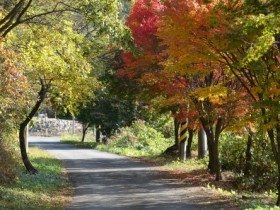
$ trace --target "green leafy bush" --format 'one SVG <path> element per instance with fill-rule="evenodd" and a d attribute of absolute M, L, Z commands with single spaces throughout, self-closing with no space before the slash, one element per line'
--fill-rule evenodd
<path fill-rule="evenodd" d="M 0 184 L 7 184 L 13 181 L 16 177 L 19 164 L 18 160 L 20 159 L 18 151 L 14 139 L 15 139 L 13 134 L 9 136 L 2 133 L 0 137 Z"/>
<path fill-rule="evenodd" d="M 163 134 L 157 131 L 153 128 L 145 123 L 144 121 L 139 120 L 135 122 L 134 122 L 131 127 L 125 127 L 120 129 L 119 133 L 116 134 L 109 139 L 109 143 L 116 147 L 123 148 L 133 148 L 137 150 L 141 150 L 144 151 L 149 154 L 159 154 L 163 151 L 170 145 L 172 144 L 172 140 L 164 138 Z"/>
<path fill-rule="evenodd" d="M 242 189 L 257 191 L 264 191 L 274 189 L 277 182 L 277 167 L 275 162 L 273 159 L 273 155 L 271 151 L 270 145 L 267 139 L 262 135 L 258 135 L 253 138 L 252 146 L 251 151 L 252 155 L 251 162 L 251 169 L 250 173 L 245 177 L 244 172 L 246 161 L 246 156 L 247 138 L 242 138 L 232 133 L 226 133 L 221 139 L 221 154 L 222 168 L 225 170 L 230 170 L 235 172 L 236 176 L 237 186 Z"/>

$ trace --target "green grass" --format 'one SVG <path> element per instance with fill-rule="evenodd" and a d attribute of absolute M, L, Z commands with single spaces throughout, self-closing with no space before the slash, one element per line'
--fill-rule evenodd
<path fill-rule="evenodd" d="M 272 192 L 267 192 L 261 193 L 245 191 L 237 191 L 234 189 L 225 189 L 221 187 L 218 187 L 214 185 L 208 183 L 207 188 L 231 199 L 236 201 L 241 208 L 241 209 L 252 210 L 280 210 L 280 208 L 274 205 L 275 202 L 277 197 L 276 193 Z"/>
<path fill-rule="evenodd" d="M 62 209 L 70 200 L 71 192 L 71 188 L 60 161 L 52 157 L 47 153 L 36 147 L 31 147 L 29 152 L 29 156 L 31 161 L 35 167 L 39 170 L 39 173 L 35 175 L 31 175 L 25 172 L 24 168 L 21 168 L 18 176 L 13 184 L 5 186 L 0 186 L 0 209 L 29 210 L 36 209 Z"/>
<path fill-rule="evenodd" d="M 86 142 L 81 142 L 81 137 L 77 135 L 63 135 L 60 140 L 65 143 L 73 144 L 80 147 L 85 148 L 90 148 L 108 152 L 125 156 L 142 158 L 142 159 L 150 162 L 157 165 L 162 166 L 167 170 L 174 171 L 179 171 L 183 173 L 194 171 L 198 171 L 202 170 L 206 171 L 207 167 L 207 159 L 195 159 L 197 158 L 190 159 L 185 162 L 183 162 L 178 159 L 174 160 L 174 158 L 162 156 L 159 154 L 152 153 L 148 150 L 143 149 L 139 150 L 134 148 L 129 147 L 125 148 L 109 144 L 107 145 L 94 142 L 93 138 L 89 138 L 84 141 Z"/>
<path fill-rule="evenodd" d="M 155 156 L 160 155 L 155 153 L 151 153 L 151 151 L 143 149 L 139 150 L 140 149 L 130 148 L 118 147 L 114 145 L 109 145 L 111 144 L 106 145 L 99 143 L 94 142 L 93 138 L 91 137 L 87 137 L 84 142 L 81 142 L 81 137 L 78 135 L 64 135 L 61 137 L 61 141 L 65 143 L 73 144 L 82 148 L 89 148 L 112 153 L 126 156 L 135 157 L 147 157 L 148 159 Z"/>

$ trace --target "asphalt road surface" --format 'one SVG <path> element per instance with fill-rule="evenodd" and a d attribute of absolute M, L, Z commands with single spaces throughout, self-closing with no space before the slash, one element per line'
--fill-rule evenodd
<path fill-rule="evenodd" d="M 159 171 L 157 167 L 150 166 L 140 161 L 129 158 L 90 149 L 81 149 L 71 145 L 60 143 L 58 138 L 54 137 L 29 137 L 30 145 L 34 145 L 38 146 L 54 155 L 59 159 L 63 160 L 66 169 L 74 188 L 74 193 L 72 201 L 67 208 L 69 210 L 79 209 L 98 210 L 108 210 L 112 209 L 121 210 L 140 210 L 144 209 L 155 210 L 175 210 L 198 209 L 237 209 L 226 201 L 208 192 L 204 189 L 200 187 L 193 187 L 172 178 L 166 173 Z"/>

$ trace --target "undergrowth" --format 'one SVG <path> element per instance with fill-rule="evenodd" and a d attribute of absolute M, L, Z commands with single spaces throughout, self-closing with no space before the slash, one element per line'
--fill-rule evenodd
<path fill-rule="evenodd" d="M 34 166 L 39 170 L 39 174 L 32 175 L 28 174 L 23 167 L 18 171 L 18 174 L 14 182 L 6 185 L 0 185 L 0 209 L 26 210 L 33 209 L 62 209 L 69 201 L 71 192 L 70 190 L 70 186 L 64 172 L 60 161 L 50 156 L 45 152 L 36 147 L 31 147 L 29 151 L 31 160 Z"/>

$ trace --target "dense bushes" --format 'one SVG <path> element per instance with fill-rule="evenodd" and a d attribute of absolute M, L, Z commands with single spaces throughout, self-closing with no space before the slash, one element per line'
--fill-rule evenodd
<path fill-rule="evenodd" d="M 3 134 L 0 134 L 0 179 L 0 185 L 3 184 L 7 184 L 14 180 L 16 176 L 19 163 L 19 159 L 18 152 L 13 139 L 17 139 L 12 135 L 8 136 L 2 133 Z"/>
<path fill-rule="evenodd" d="M 153 128 L 145 123 L 144 121 L 139 120 L 135 122 L 134 122 L 131 127 L 125 127 L 120 129 L 118 133 L 113 136 L 109 139 L 109 143 L 113 146 L 121 148 L 132 148 L 143 151 L 150 154 L 159 154 L 172 144 L 172 139 L 165 139 L 162 133 L 161 133 L 157 131 Z"/>
<path fill-rule="evenodd" d="M 244 173 L 247 161 L 246 156 L 247 143 L 248 139 L 240 137 L 231 133 L 226 133 L 221 140 L 221 158 L 223 170 L 229 170 L 233 171 L 236 175 L 236 183 L 239 188 L 244 189 L 255 191 L 264 191 L 274 189 L 277 182 L 277 167 L 275 161 L 273 160 L 273 156 L 268 140 L 264 136 L 260 135 L 254 136 L 251 147 L 251 153 L 250 170 L 248 174 Z"/>

